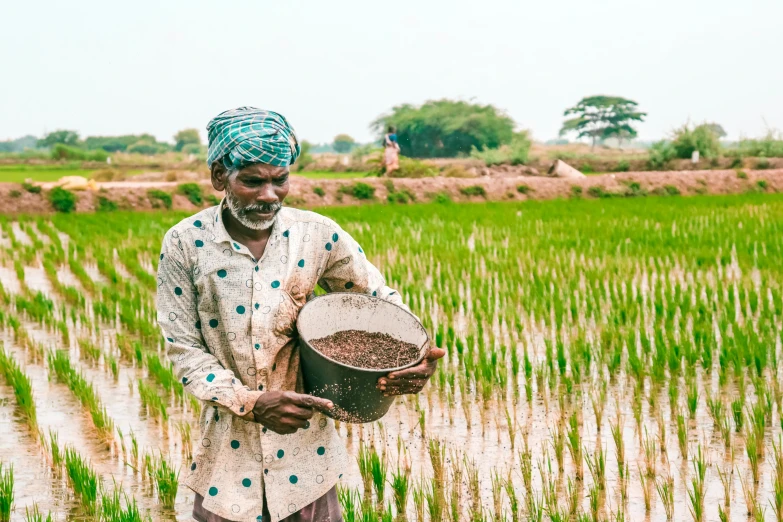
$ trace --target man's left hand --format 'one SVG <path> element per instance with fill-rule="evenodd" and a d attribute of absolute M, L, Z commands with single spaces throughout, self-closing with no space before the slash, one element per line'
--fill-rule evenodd
<path fill-rule="evenodd" d="M 384 392 L 384 396 L 393 396 L 407 394 L 415 394 L 420 392 L 434 373 L 437 367 L 437 360 L 441 358 L 445 355 L 445 351 L 439 348 L 433 347 L 419 365 L 409 368 L 388 374 L 386 377 L 381 377 L 378 381 L 377 387 Z"/>

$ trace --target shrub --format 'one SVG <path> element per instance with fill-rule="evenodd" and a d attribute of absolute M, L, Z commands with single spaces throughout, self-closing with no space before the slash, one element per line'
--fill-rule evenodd
<path fill-rule="evenodd" d="M 581 198 L 583 193 L 583 189 L 581 186 L 577 185 L 573 185 L 571 188 L 571 196 L 575 198 Z"/>
<path fill-rule="evenodd" d="M 590 186 L 587 192 L 591 197 L 600 198 L 608 198 L 612 197 L 612 194 L 608 192 L 601 186 Z"/>
<path fill-rule="evenodd" d="M 708 159 L 716 157 L 720 154 L 720 143 L 719 138 L 712 129 L 709 124 L 702 124 L 692 129 L 686 124 L 674 132 L 672 144 L 676 157 L 683 159 L 689 159 L 694 151 L 698 151 L 701 157 Z"/>
<path fill-rule="evenodd" d="M 126 152 L 144 155 L 154 155 L 168 151 L 165 145 L 144 139 L 145 140 L 140 140 L 127 147 Z"/>
<path fill-rule="evenodd" d="M 346 194 L 350 195 L 359 200 L 368 200 L 374 198 L 375 188 L 367 183 L 359 182 L 350 185 L 342 185 L 338 190 L 339 195 Z"/>
<path fill-rule="evenodd" d="M 14 189 L 9 192 L 9 196 L 12 198 L 17 198 L 21 197 L 22 193 L 21 191 Z"/>
<path fill-rule="evenodd" d="M 147 194 L 152 204 L 153 208 L 159 208 L 161 203 L 166 209 L 172 209 L 172 198 L 171 194 L 161 190 L 157 189 L 150 189 Z"/>
<path fill-rule="evenodd" d="M 177 186 L 177 192 L 182 195 L 186 196 L 189 201 L 193 204 L 200 207 L 203 203 L 203 197 L 202 190 L 200 185 L 196 183 L 185 183 Z"/>
<path fill-rule="evenodd" d="M 626 189 L 624 193 L 625 197 L 643 197 L 648 195 L 647 190 L 643 188 L 639 182 L 635 181 L 631 181 L 626 184 Z"/>
<path fill-rule="evenodd" d="M 441 176 L 445 177 L 456 178 L 469 178 L 476 177 L 463 167 L 459 165 L 451 165 L 446 168 L 441 172 Z"/>
<path fill-rule="evenodd" d="M 400 156 L 400 168 L 391 173 L 388 177 L 397 178 L 415 178 L 432 177 L 437 176 L 439 172 L 438 168 L 433 165 L 414 159 Z"/>
<path fill-rule="evenodd" d="M 58 143 L 53 146 L 51 152 L 52 159 L 61 160 L 65 159 L 69 160 L 88 161 L 105 162 L 109 156 L 107 152 L 101 149 L 95 150 L 86 150 Z"/>
<path fill-rule="evenodd" d="M 768 187 L 768 182 L 765 180 L 758 180 L 756 183 L 757 187 L 762 191 L 766 191 Z"/>
<path fill-rule="evenodd" d="M 319 186 L 317 186 L 313 188 L 313 192 L 320 197 L 324 197 L 325 196 L 325 192 L 323 188 Z"/>
<path fill-rule="evenodd" d="M 41 186 L 35 185 L 29 182 L 26 181 L 21 184 L 23 189 L 30 193 L 36 194 L 41 192 L 42 190 Z"/>
<path fill-rule="evenodd" d="M 480 185 L 470 185 L 472 186 L 461 187 L 459 190 L 463 195 L 471 197 L 472 196 L 477 196 L 486 197 L 486 191 L 484 187 Z"/>
<path fill-rule="evenodd" d="M 118 207 L 117 203 L 103 196 L 98 196 L 97 201 L 96 210 L 99 212 L 112 212 L 117 211 Z"/>
<path fill-rule="evenodd" d="M 630 164 L 626 159 L 625 161 L 624 159 L 619 161 L 612 171 L 617 172 L 628 172 L 630 169 Z"/>
<path fill-rule="evenodd" d="M 517 191 L 518 192 L 526 195 L 533 191 L 533 189 L 527 185 L 525 184 L 521 184 L 516 187 Z"/>
<path fill-rule="evenodd" d="M 738 157 L 734 157 L 730 165 L 730 168 L 738 168 L 743 166 L 743 158 L 740 156 L 736 156 Z"/>
<path fill-rule="evenodd" d="M 74 193 L 61 187 L 54 187 L 49 193 L 49 200 L 55 210 L 64 213 L 70 213 L 75 209 L 77 198 Z"/>
<path fill-rule="evenodd" d="M 680 190 L 675 186 L 673 185 L 664 185 L 664 187 L 663 188 L 667 195 L 673 196 L 677 196 L 681 194 Z"/>
<path fill-rule="evenodd" d="M 126 176 L 123 172 L 116 169 L 101 169 L 96 171 L 91 174 L 90 178 L 96 181 L 121 181 L 126 179 Z"/>
<path fill-rule="evenodd" d="M 436 193 L 433 200 L 435 203 L 442 204 L 446 204 L 451 203 L 451 199 L 449 195 L 445 192 L 440 192 Z"/>
<path fill-rule="evenodd" d="M 527 163 L 531 144 L 528 133 L 523 131 L 515 133 L 510 143 L 496 148 L 490 148 L 479 150 L 474 146 L 471 150 L 470 157 L 481 160 L 488 166 L 504 164 L 519 165 Z"/>
<path fill-rule="evenodd" d="M 294 196 L 288 196 L 285 200 L 288 205 L 293 206 L 301 206 L 305 204 L 306 200 L 299 196 Z"/>
<path fill-rule="evenodd" d="M 676 152 L 670 143 L 664 140 L 653 143 L 649 151 L 648 165 L 651 170 L 659 170 L 668 168 L 669 164 L 676 156 Z"/>
<path fill-rule="evenodd" d="M 770 167 L 770 163 L 768 159 L 766 158 L 761 158 L 756 162 L 755 167 L 755 169 L 760 170 L 768 169 Z"/>
<path fill-rule="evenodd" d="M 737 170 L 736 173 L 737 178 L 742 179 L 748 179 L 748 176 L 746 172 L 742 170 Z"/>
<path fill-rule="evenodd" d="M 783 157 L 783 135 L 770 131 L 763 139 L 744 139 L 740 141 L 736 148 L 727 151 L 727 155 L 735 155 L 741 157 Z"/>
<path fill-rule="evenodd" d="M 210 205 L 215 206 L 219 205 L 220 203 L 220 198 L 213 194 L 208 194 L 204 196 L 204 198 Z"/>

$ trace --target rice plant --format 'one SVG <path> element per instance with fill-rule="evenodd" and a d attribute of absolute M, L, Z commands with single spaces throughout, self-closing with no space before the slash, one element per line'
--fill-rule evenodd
<path fill-rule="evenodd" d="M 10 521 L 10 515 L 13 509 L 14 497 L 14 479 L 13 466 L 9 466 L 6 470 L 3 463 L 0 461 L 0 522 L 6 522 Z"/>
<path fill-rule="evenodd" d="M 663 505 L 667 520 L 672 520 L 674 513 L 674 479 L 670 476 L 666 476 L 656 480 L 656 489 Z"/>
<path fill-rule="evenodd" d="M 151 455 L 146 467 L 147 475 L 152 478 L 155 489 L 160 502 L 166 509 L 173 509 L 178 487 L 178 478 L 179 472 L 174 470 L 170 463 L 160 453 L 157 456 Z"/>
<path fill-rule="evenodd" d="M 33 504 L 32 510 L 25 506 L 25 522 L 53 522 L 53 518 L 51 512 L 50 512 L 45 515 L 40 511 L 38 504 Z"/>
<path fill-rule="evenodd" d="M 85 512 L 89 515 L 94 514 L 96 510 L 99 490 L 99 481 L 97 475 L 88 462 L 81 457 L 76 450 L 71 447 L 66 447 L 64 454 L 65 467 L 67 474 L 70 486 Z"/>
<path fill-rule="evenodd" d="M 36 407 L 33 396 L 32 383 L 30 379 L 24 372 L 10 354 L 6 352 L 5 347 L 0 344 L 0 371 L 5 381 L 13 390 L 16 402 L 27 423 L 28 426 L 33 433 L 37 433 L 38 429 L 37 420 Z"/>

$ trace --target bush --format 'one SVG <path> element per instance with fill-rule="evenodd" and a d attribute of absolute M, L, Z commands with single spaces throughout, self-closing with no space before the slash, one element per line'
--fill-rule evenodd
<path fill-rule="evenodd" d="M 676 156 L 676 152 L 670 143 L 664 140 L 659 141 L 654 143 L 649 150 L 648 165 L 651 170 L 660 170 L 668 168 L 669 164 Z"/>
<path fill-rule="evenodd" d="M 625 197 L 643 197 L 648 195 L 647 190 L 643 188 L 639 182 L 631 181 L 626 184 L 626 189 L 624 193 Z"/>
<path fill-rule="evenodd" d="M 681 194 L 680 190 L 675 186 L 673 185 L 665 185 L 663 188 L 667 195 L 673 196 L 677 196 Z"/>
<path fill-rule="evenodd" d="M 622 159 L 624 160 L 620 160 L 613 170 L 615 172 L 628 172 L 630 169 L 630 163 L 626 160 Z"/>
<path fill-rule="evenodd" d="M 177 192 L 182 195 L 186 196 L 189 201 L 193 204 L 200 207 L 203 203 L 203 197 L 202 190 L 200 185 L 196 183 L 185 183 L 177 186 Z"/>
<path fill-rule="evenodd" d="M 29 182 L 24 181 L 21 185 L 24 190 L 30 193 L 36 194 L 41 192 L 42 190 L 41 186 L 35 185 Z"/>
<path fill-rule="evenodd" d="M 434 202 L 440 204 L 446 204 L 451 203 L 451 199 L 449 195 L 445 192 L 440 192 L 436 193 L 433 199 Z"/>
<path fill-rule="evenodd" d="M 441 171 L 440 175 L 444 177 L 455 178 L 471 178 L 476 177 L 463 167 L 459 165 L 450 165 Z"/>
<path fill-rule="evenodd" d="M 59 187 L 55 187 L 48 193 L 49 200 L 55 210 L 64 213 L 70 213 L 76 208 L 77 196 L 71 191 Z"/>
<path fill-rule="evenodd" d="M 590 186 L 587 192 L 591 197 L 600 198 L 608 198 L 612 197 L 612 194 L 608 192 L 601 186 Z"/>
<path fill-rule="evenodd" d="M 126 152 L 144 155 L 153 155 L 162 153 L 167 151 L 169 149 L 165 145 L 151 141 L 144 139 L 146 140 L 141 140 L 127 147 Z"/>
<path fill-rule="evenodd" d="M 523 131 L 514 134 L 511 143 L 495 148 L 490 148 L 479 150 L 474 146 L 471 150 L 470 157 L 481 160 L 488 166 L 504 164 L 519 165 L 527 163 L 531 144 L 528 133 Z"/>
<path fill-rule="evenodd" d="M 768 187 L 768 182 L 765 180 L 758 180 L 756 183 L 757 187 L 762 191 L 766 191 Z"/>
<path fill-rule="evenodd" d="M 359 200 L 368 200 L 374 198 L 375 188 L 367 183 L 359 182 L 350 185 L 342 185 L 338 190 L 338 194 L 348 194 Z"/>
<path fill-rule="evenodd" d="M 97 201 L 96 210 L 99 212 L 112 212 L 117 211 L 118 207 L 117 203 L 103 196 L 98 196 Z"/>
<path fill-rule="evenodd" d="M 391 173 L 389 177 L 396 178 L 414 178 L 433 177 L 439 174 L 438 168 L 425 162 L 401 156 L 400 159 L 400 168 Z"/>
<path fill-rule="evenodd" d="M 573 185 L 571 188 L 571 196 L 574 198 L 581 198 L 583 193 L 583 189 L 581 186 L 577 185 Z"/>
<path fill-rule="evenodd" d="M 471 197 L 472 196 L 477 196 L 486 197 L 486 191 L 484 187 L 480 185 L 470 185 L 472 186 L 462 187 L 459 190 L 463 195 Z"/>
<path fill-rule="evenodd" d="M 766 158 L 762 158 L 757 161 L 755 165 L 755 169 L 760 170 L 762 170 L 770 168 L 770 163 L 768 159 Z"/>
<path fill-rule="evenodd" d="M 315 160 L 309 151 L 312 147 L 312 144 L 305 140 L 300 143 L 300 154 L 295 164 L 296 171 L 302 171 L 315 162 Z"/>
<path fill-rule="evenodd" d="M 161 203 L 166 209 L 172 209 L 172 198 L 171 194 L 161 190 L 157 189 L 150 189 L 147 194 L 152 204 L 153 208 L 159 208 Z"/>
<path fill-rule="evenodd" d="M 730 165 L 730 168 L 738 168 L 743 166 L 743 158 L 740 156 L 734 157 Z"/>
<path fill-rule="evenodd" d="M 58 143 L 53 146 L 51 152 L 52 159 L 59 160 L 67 160 L 88 161 L 105 162 L 109 156 L 107 152 L 101 149 L 90 151 Z"/>
<path fill-rule="evenodd" d="M 103 182 L 108 181 L 121 181 L 126 179 L 125 173 L 116 169 L 102 169 L 95 171 L 91 174 L 90 178 L 94 180 Z"/>
<path fill-rule="evenodd" d="M 189 154 L 198 155 L 204 153 L 204 148 L 201 144 L 191 143 L 183 146 L 182 151 L 185 154 Z"/>
<path fill-rule="evenodd" d="M 204 196 L 204 198 L 210 205 L 215 206 L 219 205 L 220 203 L 220 198 L 213 194 L 208 194 Z"/>
<path fill-rule="evenodd" d="M 517 186 L 517 192 L 521 193 L 526 195 L 533 191 L 533 189 L 527 185 L 523 184 Z"/>
<path fill-rule="evenodd" d="M 746 172 L 742 170 L 737 170 L 736 173 L 737 178 L 742 179 L 748 179 L 748 176 Z"/>
<path fill-rule="evenodd" d="M 783 135 L 770 131 L 763 139 L 744 139 L 739 142 L 736 148 L 727 151 L 727 155 L 743 157 L 783 157 Z"/>
<path fill-rule="evenodd" d="M 584 174 L 596 173 L 592 165 L 585 163 L 580 166 L 578 170 Z"/>
<path fill-rule="evenodd" d="M 9 192 L 9 196 L 14 199 L 17 198 L 21 197 L 22 193 L 21 191 L 14 189 Z"/>
<path fill-rule="evenodd" d="M 325 196 L 325 192 L 323 188 L 319 186 L 317 186 L 313 188 L 313 192 L 320 197 L 324 197 Z"/>
<path fill-rule="evenodd" d="M 690 159 L 694 151 L 698 151 L 702 158 L 709 159 L 719 156 L 721 148 L 719 138 L 712 129 L 709 124 L 702 124 L 692 129 L 687 124 L 674 132 L 672 144 L 676 157 L 683 159 Z"/>

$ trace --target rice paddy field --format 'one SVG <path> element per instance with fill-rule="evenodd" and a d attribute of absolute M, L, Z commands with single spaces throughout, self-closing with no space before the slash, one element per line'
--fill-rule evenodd
<path fill-rule="evenodd" d="M 354 236 L 447 353 L 425 393 L 400 399 L 381 423 L 338 426 L 355 462 L 339 486 L 345 521 L 665 521 L 783 520 L 783 386 L 781 378 L 783 299 L 783 198 L 779 194 L 722 197 L 654 198 L 455 205 L 373 206 L 321 209 Z M 190 520 L 193 494 L 178 482 L 190 467 L 191 445 L 199 443 L 197 420 L 201 404 L 185 393 L 169 367 L 155 321 L 156 270 L 161 237 L 184 213 L 106 213 L 0 218 L 0 322 L 2 326 L 0 364 L 0 520 Z"/>

